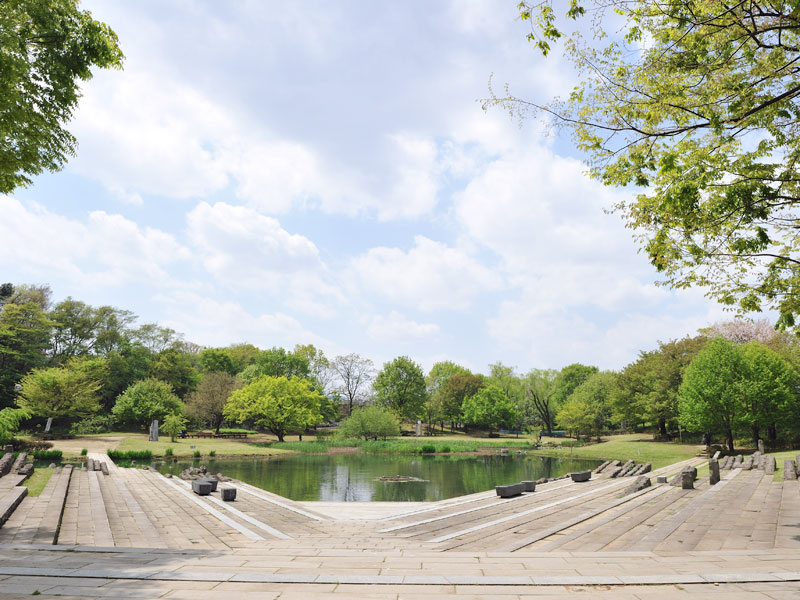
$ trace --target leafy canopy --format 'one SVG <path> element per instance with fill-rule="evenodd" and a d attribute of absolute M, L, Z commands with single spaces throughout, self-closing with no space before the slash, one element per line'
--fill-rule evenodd
<path fill-rule="evenodd" d="M 404 420 L 416 420 L 422 413 L 427 396 L 427 392 L 423 372 L 419 365 L 406 356 L 401 356 L 385 364 L 382 370 L 378 374 L 373 385 L 376 392 L 376 401 L 392 410 Z"/>
<path fill-rule="evenodd" d="M 167 415 L 174 414 L 183 414 L 183 404 L 173 392 L 172 387 L 167 383 L 153 378 L 149 378 L 130 385 L 118 398 L 112 411 L 116 420 L 125 424 L 133 425 L 146 429 L 153 420 L 157 419 L 162 423 Z"/>
<path fill-rule="evenodd" d="M 389 409 L 376 405 L 355 408 L 351 416 L 342 422 L 338 430 L 338 435 L 345 439 L 362 438 L 366 440 L 390 437 L 400 435 L 400 428 L 396 417 Z"/>
<path fill-rule="evenodd" d="M 80 82 L 92 78 L 91 66 L 121 68 L 123 56 L 117 44 L 117 36 L 108 26 L 91 18 L 90 12 L 78 10 L 78 0 L 4 0 L 0 13 L 0 137 L 3 141 L 0 151 L 0 193 L 11 193 L 14 189 L 31 183 L 31 177 L 47 170 L 58 171 L 70 156 L 75 154 L 76 140 L 65 128 L 77 106 L 80 95 Z"/>
<path fill-rule="evenodd" d="M 547 0 L 520 3 L 520 14 L 532 27 L 529 37 L 546 55 L 552 43 L 563 37 L 564 46 L 577 71 L 579 82 L 567 99 L 544 103 L 520 99 L 507 92 L 502 98 L 493 93 L 483 106 L 502 106 L 520 118 L 539 113 L 570 129 L 576 146 L 587 154 L 592 176 L 609 185 L 639 187 L 640 194 L 613 207 L 638 236 L 639 243 L 667 284 L 679 288 L 697 285 L 707 288 L 708 295 L 741 312 L 777 309 L 779 327 L 794 328 L 800 309 L 800 261 L 797 231 L 800 196 L 800 11 L 796 2 L 695 0 L 571 0 L 568 5 Z M 553 6 L 567 9 L 566 15 L 574 19 L 591 10 L 593 38 L 588 44 L 577 29 L 570 33 L 557 21 Z"/>
<path fill-rule="evenodd" d="M 34 369 L 22 379 L 18 405 L 32 416 L 60 418 L 67 417 L 81 418 L 96 413 L 100 408 L 98 393 L 101 383 L 87 363 L 75 362 L 61 368 Z"/>

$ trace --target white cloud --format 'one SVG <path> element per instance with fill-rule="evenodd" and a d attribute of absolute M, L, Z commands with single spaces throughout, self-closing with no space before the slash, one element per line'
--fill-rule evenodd
<path fill-rule="evenodd" d="M 409 319 L 395 310 L 387 316 L 377 315 L 371 318 L 366 333 L 372 338 L 377 340 L 394 342 L 419 340 L 424 339 L 429 341 L 440 333 L 440 327 L 434 323 L 419 323 Z"/>
<path fill-rule="evenodd" d="M 404 132 L 388 136 L 393 149 L 392 161 L 395 165 L 396 174 L 387 198 L 379 208 L 379 218 L 383 220 L 402 218 L 417 217 L 431 212 L 436 207 L 439 174 L 440 170 L 437 159 L 437 148 L 435 143 L 426 137 Z"/>
<path fill-rule="evenodd" d="M 397 248 L 379 247 L 371 249 L 353 260 L 352 264 L 363 288 L 396 302 L 423 310 L 451 309 L 462 310 L 467 308 L 478 294 L 502 285 L 502 279 L 463 250 L 451 247 L 422 236 L 415 236 L 415 245 L 407 252 Z"/>
<path fill-rule="evenodd" d="M 26 208 L 21 202 L 13 198 L 0 196 L 0 240 L 0 260 L 17 266 L 33 276 L 50 278 L 52 273 L 89 284 L 117 286 L 132 282 L 170 283 L 169 265 L 190 258 L 191 253 L 170 234 L 148 227 L 143 227 L 124 217 L 100 211 L 92 211 L 84 222 L 57 215 L 37 205 Z"/>

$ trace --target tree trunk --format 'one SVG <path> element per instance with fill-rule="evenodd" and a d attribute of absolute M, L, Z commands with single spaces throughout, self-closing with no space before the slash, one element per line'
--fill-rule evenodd
<path fill-rule="evenodd" d="M 667 437 L 667 433 L 666 422 L 665 418 L 661 417 L 660 419 L 659 417 L 659 431 L 660 435 L 663 439 Z"/>
<path fill-rule="evenodd" d="M 760 437 L 760 428 L 757 424 L 753 424 L 752 427 L 752 438 L 754 443 L 757 448 L 758 445 L 758 441 Z"/>
<path fill-rule="evenodd" d="M 729 427 L 726 432 L 726 436 L 728 448 L 730 452 L 734 452 L 734 442 L 732 430 Z"/>
<path fill-rule="evenodd" d="M 768 439 L 772 442 L 778 441 L 777 440 L 777 429 L 775 423 L 772 423 L 768 428 Z"/>

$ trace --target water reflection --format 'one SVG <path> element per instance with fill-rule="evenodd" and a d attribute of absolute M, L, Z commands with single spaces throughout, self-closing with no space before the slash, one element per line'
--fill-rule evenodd
<path fill-rule="evenodd" d="M 215 459 L 177 462 L 159 466 L 161 473 L 178 473 L 188 466 L 206 465 L 211 473 L 219 472 L 289 498 L 302 501 L 434 501 L 487 490 L 497 485 L 525 480 L 534 480 L 544 477 L 553 478 L 569 472 L 594 468 L 600 461 L 527 455 L 441 456 L 340 454 L 336 455 L 295 455 L 279 458 Z M 380 476 L 408 476 L 424 480 L 411 482 L 380 482 Z"/>

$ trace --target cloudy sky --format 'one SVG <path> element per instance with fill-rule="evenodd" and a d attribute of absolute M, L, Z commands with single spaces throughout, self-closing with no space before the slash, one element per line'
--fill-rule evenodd
<path fill-rule="evenodd" d="M 57 300 L 70 295 L 95 305 L 112 304 L 184 333 L 187 339 L 209 347 L 245 341 L 264 347 L 314 343 L 331 356 L 354 351 L 379 363 L 405 353 L 427 368 L 436 360 L 451 359 L 481 372 L 498 360 L 523 370 L 581 362 L 618 369 L 661 340 L 680 337 L 726 316 L 698 290 L 675 292 L 654 285 L 656 275 L 617 216 L 602 211 L 629 192 L 605 188 L 585 176 L 585 167 L 567 139 L 530 122 L 521 127 L 500 110 L 481 111 L 491 73 L 498 88 L 508 81 L 517 95 L 542 101 L 569 91 L 574 82 L 569 65 L 555 53 L 544 60 L 525 38 L 526 25 L 516 19 L 516 0 L 278 2 L 274 1 L 86 0 L 81 5 L 117 31 L 126 59 L 124 70 L 98 73 L 87 85 L 72 128 L 80 143 L 78 156 L 62 172 L 37 178 L 32 187 L 0 199 L 0 267 L 3 281 L 51 284 Z"/>

